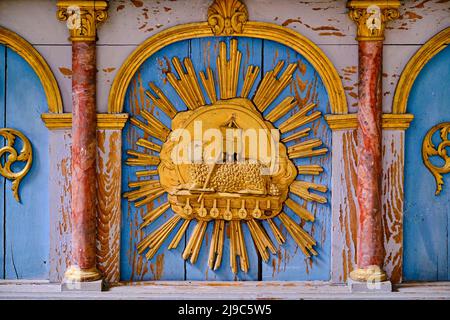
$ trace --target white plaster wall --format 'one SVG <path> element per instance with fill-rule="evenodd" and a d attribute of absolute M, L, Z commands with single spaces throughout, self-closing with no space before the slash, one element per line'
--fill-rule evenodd
<path fill-rule="evenodd" d="M 98 54 L 98 112 L 106 112 L 109 89 L 116 73 L 127 56 L 145 39 L 174 25 L 205 20 L 210 0 L 110 0 L 109 20 L 99 29 Z M 245 0 L 251 20 L 270 22 L 288 27 L 306 36 L 318 45 L 328 56 L 341 76 L 347 95 L 350 111 L 356 111 L 357 77 L 357 44 L 354 39 L 356 28 L 346 15 L 346 0 L 327 1 L 323 0 Z M 71 111 L 70 82 L 70 73 L 71 63 L 68 31 L 63 23 L 56 20 L 56 0 L 0 0 L 0 25 L 15 31 L 34 45 L 43 55 L 55 74 L 62 92 L 65 111 Z M 402 0 L 401 18 L 389 24 L 386 36 L 384 55 L 384 112 L 390 112 L 392 103 L 392 99 L 399 76 L 405 65 L 417 49 L 433 35 L 450 25 L 450 0 Z"/>

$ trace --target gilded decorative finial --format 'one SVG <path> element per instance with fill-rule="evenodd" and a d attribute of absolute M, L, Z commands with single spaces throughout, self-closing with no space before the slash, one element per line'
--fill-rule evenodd
<path fill-rule="evenodd" d="M 224 35 L 228 36 L 236 33 L 242 33 L 245 24 L 248 20 L 248 12 L 246 7 L 244 3 L 238 0 L 214 0 L 213 4 L 209 7 L 208 12 L 208 23 L 211 28 L 215 36 Z"/>
<path fill-rule="evenodd" d="M 400 1 L 394 0 L 379 0 L 373 1 L 356 0 L 352 1 L 348 1 L 347 6 L 349 10 L 349 16 L 357 25 L 357 41 L 371 41 L 384 40 L 384 33 L 386 22 L 399 18 L 399 13 L 398 9 L 400 6 Z"/>
<path fill-rule="evenodd" d="M 16 130 L 8 128 L 0 128 L 0 134 L 5 140 L 5 146 L 0 149 L 0 175 L 12 181 L 12 191 L 17 202 L 20 202 L 19 189 L 20 182 L 30 170 L 32 163 L 32 149 L 30 141 L 26 138 L 24 134 Z M 22 170 L 15 172 L 12 168 L 16 162 L 23 162 L 25 164 Z M 17 137 L 22 140 L 23 145 L 19 154 L 14 145 Z"/>
<path fill-rule="evenodd" d="M 96 41 L 96 31 L 97 25 L 105 21 L 108 16 L 107 12 L 108 6 L 108 1 L 87 0 L 61 0 L 56 3 L 58 8 L 57 15 L 58 20 L 67 22 L 67 26 L 70 31 L 70 41 Z"/>
<path fill-rule="evenodd" d="M 450 145 L 450 122 L 445 122 L 437 125 L 431 128 L 427 133 L 424 139 L 422 147 L 422 155 L 425 166 L 427 167 L 434 177 L 436 181 L 436 196 L 440 194 L 442 190 L 444 184 L 443 175 L 450 173 L 450 156 L 447 152 L 447 149 Z M 433 141 L 433 137 L 438 131 L 441 142 L 436 146 Z M 437 158 L 441 158 L 441 166 L 434 164 L 430 160 L 431 157 Z"/>

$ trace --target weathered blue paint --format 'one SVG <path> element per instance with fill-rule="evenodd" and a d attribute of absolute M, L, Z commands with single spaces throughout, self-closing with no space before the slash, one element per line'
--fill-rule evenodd
<path fill-rule="evenodd" d="M 278 255 L 272 256 L 269 262 L 262 265 L 262 280 L 328 280 L 330 276 L 330 258 L 331 192 L 324 194 L 328 200 L 328 204 L 321 204 L 310 202 L 306 203 L 306 207 L 315 217 L 314 223 L 302 222 L 303 228 L 313 236 L 317 242 L 316 250 L 319 255 L 308 260 L 303 254 L 287 231 L 282 227 L 282 231 L 286 239 L 286 243 L 279 247 Z M 272 41 L 264 41 L 263 55 L 264 59 L 264 72 L 271 71 L 280 60 L 285 60 L 285 68 L 288 63 L 297 63 L 298 67 L 293 76 L 293 82 L 271 105 L 265 113 L 267 113 L 287 96 L 295 96 L 302 106 L 313 102 L 317 104 L 317 109 L 324 114 L 330 113 L 330 107 L 327 92 L 319 76 L 310 63 L 303 57 L 291 49 Z M 330 190 L 331 182 L 331 151 L 325 155 L 317 157 L 293 160 L 296 165 L 309 164 L 319 164 L 324 168 L 324 172 L 318 176 L 299 175 L 297 179 L 326 185 Z M 309 137 L 301 139 L 302 141 L 312 138 L 321 138 L 323 146 L 331 150 L 331 132 L 323 118 L 305 126 L 312 128 Z M 300 223 L 300 218 L 285 205 L 285 213 L 296 221 Z M 305 201 L 294 195 L 290 195 L 292 199 L 304 206 Z M 289 113 L 276 122 L 276 126 L 280 124 L 293 114 Z M 291 141 L 286 146 L 292 146 L 297 141 Z M 280 226 L 279 218 L 274 220 Z M 282 136 L 290 135 L 290 132 Z"/>
<path fill-rule="evenodd" d="M 11 279 L 48 279 L 49 229 L 48 204 L 48 132 L 40 117 L 41 113 L 48 111 L 45 93 L 38 77 L 32 68 L 24 59 L 11 49 L 0 46 L 0 101 L 0 118 L 1 126 L 19 130 L 30 140 L 33 150 L 33 164 L 30 170 L 20 184 L 19 192 L 23 203 L 16 202 L 12 193 L 10 181 L 2 179 L 0 191 L 2 195 L 0 204 L 1 212 L 1 243 L 2 278 Z M 16 140 L 15 148 L 20 150 L 23 141 Z M 13 168 L 17 171 L 23 167 L 20 163 L 16 163 Z"/>
<path fill-rule="evenodd" d="M 424 165 L 421 152 L 423 139 L 428 131 L 437 124 L 450 121 L 450 47 L 447 47 L 430 61 L 422 70 L 416 80 L 409 97 L 407 109 L 409 113 L 414 114 L 415 118 L 406 133 L 405 154 L 405 195 L 404 218 L 404 262 L 403 266 L 404 280 L 443 281 L 450 280 L 450 238 L 448 234 L 450 221 L 450 174 L 444 176 L 445 185 L 440 195 L 435 196 L 435 179 Z"/>
<path fill-rule="evenodd" d="M 4 193 L 5 187 L 5 178 L 0 176 L 0 279 L 4 279 L 4 272 L 5 268 L 4 259 L 4 224 L 5 202 L 5 197 Z M 6 65 L 6 49 L 4 45 L 0 45 L 0 127 L 6 127 L 5 118 L 5 87 Z M 0 148 L 4 146 L 4 140 L 0 138 Z"/>
<path fill-rule="evenodd" d="M 135 209 L 133 204 L 124 199 L 122 203 L 122 211 L 121 280 L 310 280 L 328 280 L 330 272 L 330 226 L 331 212 L 329 204 L 321 205 L 308 204 L 308 209 L 315 213 L 316 219 L 314 225 L 307 223 L 305 229 L 312 232 L 318 243 L 319 257 L 313 259 L 311 264 L 305 260 L 292 239 L 287 235 L 288 243 L 280 248 L 279 257 L 273 256 L 269 264 L 262 265 L 246 225 L 243 228 L 251 268 L 247 274 L 240 272 L 236 276 L 230 271 L 229 252 L 229 243 L 226 235 L 221 268 L 215 272 L 208 269 L 207 264 L 209 247 L 213 226 L 209 224 L 196 265 L 182 261 L 181 254 L 195 223 L 191 225 L 185 238 L 177 250 L 170 251 L 166 248 L 173 236 L 166 240 L 156 256 L 150 262 L 138 255 L 136 249 L 137 240 L 154 230 L 173 214 L 170 210 L 163 216 L 158 219 L 154 226 L 148 227 L 141 233 L 138 228 L 144 214 L 152 208 Z M 204 71 L 209 66 L 215 71 L 216 90 L 219 94 L 216 62 L 220 40 L 230 44 L 231 38 L 215 37 L 183 41 L 171 45 L 159 51 L 145 62 L 134 77 L 126 95 L 125 110 L 133 115 L 138 111 L 133 101 L 138 101 L 138 105 L 147 107 L 170 128 L 170 119 L 143 99 L 139 90 L 139 78 L 145 90 L 149 88 L 148 81 L 155 82 L 163 91 L 179 111 L 186 110 L 185 105 L 165 78 L 165 71 L 174 69 L 168 62 L 175 55 L 182 61 L 186 57 L 190 57 L 197 72 Z M 278 99 L 270 106 L 269 110 L 288 95 L 298 96 L 308 102 L 316 102 L 323 113 L 329 113 L 328 97 L 322 82 L 310 64 L 292 50 L 274 42 L 248 38 L 238 38 L 239 49 L 243 54 L 240 68 L 238 94 L 240 94 L 247 66 L 256 65 L 261 67 L 260 75 L 251 91 L 249 97 L 251 99 L 263 74 L 273 68 L 278 61 L 296 62 L 301 61 L 306 67 L 296 72 L 294 77 L 297 84 L 286 89 Z M 315 163 L 323 165 L 326 171 L 319 177 L 302 177 L 302 179 L 330 186 L 331 163 L 329 154 L 313 159 L 299 160 L 295 163 Z M 127 159 L 126 150 L 130 149 L 145 151 L 135 146 L 135 142 L 144 133 L 127 124 L 123 134 L 123 158 Z M 331 148 L 331 134 L 324 121 L 320 120 L 310 126 L 313 130 L 312 137 L 321 137 L 326 147 Z M 128 190 L 128 182 L 135 180 L 135 172 L 143 169 L 130 167 L 124 164 L 122 179 L 124 192 Z M 306 83 L 306 89 L 299 90 L 299 79 Z M 203 88 L 207 103 L 210 102 Z M 304 98 L 309 90 L 310 98 Z M 326 195 L 330 200 L 330 191 Z M 302 203 L 299 198 L 293 198 Z"/>
<path fill-rule="evenodd" d="M 138 227 L 142 221 L 142 216 L 153 208 L 164 202 L 162 197 L 154 201 L 153 205 L 145 206 L 141 208 L 135 208 L 134 203 L 122 199 L 121 259 L 121 279 L 125 281 L 136 280 L 184 280 L 185 274 L 185 266 L 181 256 L 184 245 L 183 240 L 177 249 L 168 251 L 167 247 L 174 235 L 173 233 L 164 243 L 154 258 L 148 262 L 144 255 L 137 254 L 136 244 L 146 235 L 155 230 L 173 215 L 171 208 L 155 222 L 141 231 Z M 189 42 L 181 42 L 170 45 L 161 50 L 148 59 L 139 69 L 134 77 L 126 95 L 125 110 L 133 116 L 137 114 L 136 105 L 141 109 L 144 105 L 149 110 L 167 126 L 171 128 L 170 118 L 157 108 L 150 105 L 149 99 L 145 96 L 144 91 L 150 89 L 148 83 L 153 82 L 160 88 L 178 110 L 187 109 L 170 84 L 166 81 L 165 74 L 172 66 L 170 60 L 175 56 L 181 59 L 189 55 Z M 135 142 L 144 135 L 143 131 L 132 126 L 128 122 L 123 132 L 123 150 L 122 157 L 125 161 L 128 157 L 126 150 L 147 151 L 143 148 L 136 146 Z M 122 192 L 129 191 L 128 182 L 137 180 L 134 172 L 147 169 L 141 167 L 132 167 L 124 164 L 122 174 Z M 154 139 L 154 143 L 161 144 L 160 140 Z M 149 166 L 148 170 L 157 168 Z M 153 179 L 159 179 L 156 175 Z M 137 90 L 135 95 L 133 90 Z"/>
<path fill-rule="evenodd" d="M 214 271 L 209 269 L 208 264 L 210 240 L 211 240 L 213 231 L 213 225 L 211 222 L 206 232 L 205 238 L 197 262 L 194 266 L 188 261 L 186 265 L 186 278 L 190 280 L 207 280 L 212 281 L 217 280 L 221 281 L 232 280 L 258 280 L 258 270 L 260 261 L 247 226 L 243 224 L 242 228 L 246 244 L 249 262 L 249 271 L 245 273 L 239 270 L 238 274 L 234 275 L 231 269 L 229 256 L 230 252 L 228 232 L 225 232 L 225 244 L 221 266 L 218 270 Z M 220 42 L 225 42 L 229 51 L 231 38 L 221 37 L 216 38 L 198 39 L 191 40 L 191 52 L 190 56 L 193 63 L 196 67 L 197 72 L 205 71 L 208 66 L 215 72 L 216 90 L 220 98 L 218 83 L 218 78 L 216 62 L 216 58 L 219 53 Z M 237 95 L 239 96 L 242 89 L 246 71 L 249 65 L 261 66 L 262 58 L 261 54 L 262 50 L 262 40 L 247 38 L 238 38 L 238 50 L 242 53 L 242 57 L 239 76 Z M 252 97 L 256 89 L 261 77 L 261 72 L 249 96 Z M 187 232 L 189 240 L 190 235 L 194 228 L 195 224 L 192 224 Z M 205 97 L 207 96 L 205 91 Z"/>
<path fill-rule="evenodd" d="M 48 131 L 41 119 L 40 114 L 48 111 L 46 96 L 39 78 L 29 64 L 13 50 L 7 48 L 6 115 L 6 126 L 19 130 L 30 140 L 33 148 L 33 164 L 31 169 L 20 185 L 20 194 L 22 203 L 16 202 L 10 189 L 12 183 L 7 181 L 5 190 L 6 240 L 5 244 L 6 252 L 5 260 L 6 268 L 5 278 L 12 279 L 44 279 L 48 277 L 49 231 L 48 198 Z"/>

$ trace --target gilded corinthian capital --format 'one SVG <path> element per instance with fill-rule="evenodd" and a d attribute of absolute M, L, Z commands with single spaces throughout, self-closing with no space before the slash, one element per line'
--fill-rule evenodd
<path fill-rule="evenodd" d="M 347 6 L 349 10 L 349 17 L 357 24 L 357 41 L 371 41 L 384 40 L 384 33 L 386 22 L 399 18 L 399 13 L 398 9 L 400 6 L 400 1 L 394 0 L 377 0 L 373 1 L 357 0 L 352 1 L 348 1 Z"/>
<path fill-rule="evenodd" d="M 106 21 L 108 16 L 107 11 L 108 5 L 108 1 L 88 0 L 61 0 L 57 2 L 57 9 L 58 7 L 57 16 L 58 20 L 65 21 L 70 32 L 70 41 L 96 41 L 96 29 L 98 24 Z"/>

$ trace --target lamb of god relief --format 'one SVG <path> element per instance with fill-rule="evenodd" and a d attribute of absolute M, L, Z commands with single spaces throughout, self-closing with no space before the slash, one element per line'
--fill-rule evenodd
<path fill-rule="evenodd" d="M 294 97 L 287 97 L 276 105 L 270 112 L 264 112 L 291 82 L 297 63 L 286 65 L 283 60 L 278 61 L 274 69 L 265 73 L 260 83 L 256 83 L 260 70 L 260 66 L 248 66 L 240 92 L 238 82 L 242 54 L 238 49 L 238 40 L 232 39 L 228 49 L 225 42 L 221 42 L 217 58 L 217 71 L 207 68 L 198 74 L 189 58 L 184 58 L 182 63 L 177 56 L 172 58 L 173 71 L 166 72 L 167 80 L 187 106 L 188 111 L 178 111 L 162 90 L 151 83 L 146 93 L 151 102 L 171 118 L 170 129 L 147 110 L 140 110 L 140 117 L 131 117 L 131 124 L 141 129 L 149 138 L 141 138 L 136 141 L 139 146 L 157 153 L 157 156 L 130 150 L 127 165 L 144 167 L 135 174 L 139 177 L 154 176 L 159 179 L 139 180 L 128 183 L 131 190 L 123 195 L 138 207 L 149 204 L 162 195 L 167 194 L 167 201 L 148 211 L 143 218 L 141 228 L 145 228 L 170 209 L 174 215 L 157 229 L 142 238 L 137 246 L 138 252 L 151 259 L 161 247 L 170 234 L 175 234 L 168 246 L 169 250 L 178 247 L 190 224 L 195 224 L 182 254 L 183 259 L 196 263 L 209 224 L 213 224 L 212 237 L 209 241 L 208 267 L 216 271 L 221 266 L 224 245 L 229 241 L 231 270 L 235 273 L 248 271 L 250 266 L 243 234 L 243 225 L 247 227 L 262 259 L 267 262 L 271 253 L 277 253 L 272 238 L 281 245 L 286 241 L 280 229 L 279 221 L 292 237 L 305 256 L 318 255 L 314 248 L 316 242 L 305 230 L 283 211 L 286 205 L 304 221 L 313 221 L 315 216 L 288 196 L 292 193 L 307 201 L 324 203 L 328 200 L 324 196 L 310 191 L 327 192 L 326 186 L 300 180 L 306 175 L 319 175 L 324 169 L 318 164 L 295 165 L 293 159 L 322 156 L 328 151 L 319 138 L 308 138 L 312 129 L 306 126 L 322 117 L 315 104 L 299 105 L 298 112 L 292 112 L 299 104 Z M 289 113 L 293 114 L 276 127 L 274 123 Z M 256 89 L 253 97 L 248 96 L 255 85 Z M 156 166 L 156 170 L 148 170 L 148 166 Z M 287 148 L 286 142 L 296 142 Z M 162 145 L 155 143 L 153 139 L 160 140 Z"/>

